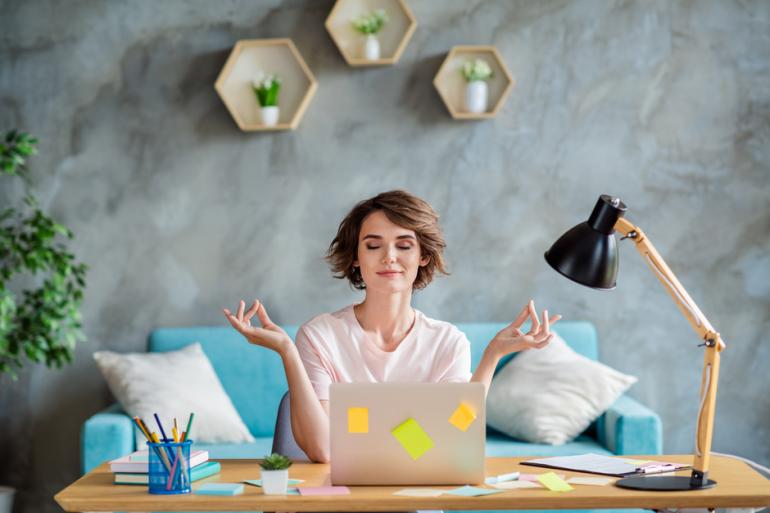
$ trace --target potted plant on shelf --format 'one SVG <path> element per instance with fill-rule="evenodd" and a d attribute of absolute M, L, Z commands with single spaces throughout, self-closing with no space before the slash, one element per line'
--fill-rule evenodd
<path fill-rule="evenodd" d="M 280 77 L 274 74 L 270 75 L 266 75 L 261 73 L 252 82 L 252 87 L 260 107 L 260 115 L 263 124 L 267 126 L 274 126 L 278 123 L 280 112 L 278 105 L 278 100 L 281 84 Z"/>
<path fill-rule="evenodd" d="M 370 60 L 378 60 L 380 57 L 380 45 L 376 35 L 383 27 L 388 20 L 386 12 L 382 9 L 378 9 L 368 14 L 364 14 L 354 19 L 352 23 L 355 29 L 366 36 L 364 42 L 362 52 L 365 59 Z"/>
<path fill-rule="evenodd" d="M 85 339 L 81 329 L 81 309 L 87 265 L 77 262 L 67 248 L 65 239 L 73 239 L 72 231 L 47 216 L 38 206 L 38 202 L 30 190 L 26 165 L 27 158 L 37 153 L 37 139 L 25 133 L 11 130 L 0 141 L 0 174 L 21 179 L 27 191 L 23 201 L 16 205 L 4 205 L 0 214 L 0 383 L 5 379 L 18 379 L 17 372 L 28 362 L 45 363 L 47 367 L 59 367 L 72 361 L 76 343 Z M 0 513 L 11 513 L 14 490 L 11 486 L 0 486 Z"/>
<path fill-rule="evenodd" d="M 482 59 L 476 59 L 465 62 L 461 71 L 463 76 L 467 82 L 465 94 L 465 106 L 467 111 L 473 113 L 481 113 L 487 111 L 488 97 L 488 88 L 487 81 L 493 77 L 493 71 L 487 62 Z"/>
<path fill-rule="evenodd" d="M 288 487 L 288 468 L 292 465 L 292 461 L 287 457 L 278 453 L 274 453 L 269 456 L 267 456 L 260 462 L 263 493 L 267 495 L 286 495 Z"/>

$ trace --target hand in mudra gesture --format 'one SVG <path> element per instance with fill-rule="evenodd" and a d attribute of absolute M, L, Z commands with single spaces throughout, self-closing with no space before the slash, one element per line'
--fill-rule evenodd
<path fill-rule="evenodd" d="M 490 344 L 496 349 L 501 356 L 516 352 L 532 349 L 540 349 L 546 346 L 554 337 L 549 328 L 562 318 L 559 314 L 549 318 L 547 309 L 542 312 L 542 323 L 539 318 L 532 299 L 530 300 L 515 320 L 496 335 Z M 519 329 L 527 319 L 531 318 L 531 325 L 529 331 L 525 333 Z"/>
<path fill-rule="evenodd" d="M 236 315 L 231 313 L 227 308 L 223 309 L 225 315 L 230 324 L 247 339 L 250 343 L 268 348 L 273 350 L 279 352 L 288 344 L 292 343 L 291 339 L 285 331 L 271 321 L 263 305 L 260 301 L 256 300 L 248 311 L 244 312 L 245 306 L 245 302 L 240 300 Z M 256 313 L 262 327 L 251 326 L 251 319 Z"/>

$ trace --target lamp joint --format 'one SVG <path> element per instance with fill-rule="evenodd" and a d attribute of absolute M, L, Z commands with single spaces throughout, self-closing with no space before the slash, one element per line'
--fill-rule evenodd
<path fill-rule="evenodd" d="M 628 238 L 635 239 L 638 235 L 637 231 L 633 230 L 629 232 L 628 233 L 628 234 L 620 238 L 621 241 L 626 239 Z"/>
<path fill-rule="evenodd" d="M 703 487 L 708 484 L 708 471 L 701 471 L 693 469 L 691 475 L 690 484 L 691 488 L 699 488 Z"/>

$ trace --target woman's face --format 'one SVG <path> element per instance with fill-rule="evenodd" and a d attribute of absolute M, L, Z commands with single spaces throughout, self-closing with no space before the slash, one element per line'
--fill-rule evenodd
<path fill-rule="evenodd" d="M 367 289 L 385 292 L 398 292 L 411 290 L 420 266 L 428 265 L 429 257 L 422 257 L 420 247 L 414 231 L 402 227 L 391 222 L 382 211 L 375 211 L 364 219 L 358 237 L 358 257 L 353 266 L 358 266 Z"/>

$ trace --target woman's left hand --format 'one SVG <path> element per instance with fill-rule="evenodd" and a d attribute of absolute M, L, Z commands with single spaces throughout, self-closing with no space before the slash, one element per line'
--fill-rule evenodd
<path fill-rule="evenodd" d="M 534 306 L 534 301 L 530 299 L 519 315 L 513 322 L 498 333 L 489 344 L 488 348 L 495 352 L 499 358 L 511 353 L 533 349 L 540 349 L 546 346 L 554 337 L 549 328 L 563 317 L 556 315 L 549 318 L 547 309 L 542 312 L 542 323 Z M 530 330 L 525 334 L 519 329 L 527 319 L 531 318 Z"/>

